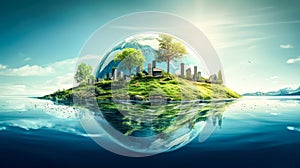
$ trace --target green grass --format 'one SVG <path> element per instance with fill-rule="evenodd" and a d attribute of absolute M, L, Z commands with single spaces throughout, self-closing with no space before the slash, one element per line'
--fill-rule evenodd
<path fill-rule="evenodd" d="M 197 82 L 184 79 L 174 76 L 165 74 L 164 77 L 140 77 L 142 78 L 135 77 L 130 81 L 104 81 L 94 84 L 96 85 L 81 85 L 68 90 L 58 91 L 52 94 L 40 97 L 44 99 L 49 99 L 57 102 L 61 102 L 69 105 L 72 104 L 73 97 L 80 101 L 81 100 L 83 101 L 92 97 L 96 97 L 98 101 L 102 101 L 115 99 L 119 100 L 123 99 L 129 99 L 135 96 L 140 96 L 138 97 L 144 100 L 149 100 L 151 96 L 160 96 L 166 99 L 171 100 L 178 101 L 185 100 L 183 101 L 196 100 L 224 99 L 231 98 L 240 98 L 241 96 L 235 92 L 224 86 L 219 84 L 210 84 L 201 82 Z"/>
<path fill-rule="evenodd" d="M 96 83 L 93 85 L 82 85 L 66 90 L 56 92 L 52 94 L 41 97 L 43 99 L 48 99 L 61 104 L 77 106 L 95 111 L 100 110 L 106 120 L 114 127 L 125 135 L 133 135 L 144 136 L 142 133 L 151 130 L 153 134 L 164 133 L 168 133 L 176 130 L 182 126 L 188 124 L 193 127 L 194 123 L 205 120 L 212 113 L 206 113 L 212 109 L 219 111 L 224 111 L 225 105 L 218 107 L 213 107 L 208 102 L 208 106 L 200 107 L 198 103 L 190 103 L 186 105 L 181 105 L 180 101 L 221 99 L 236 98 L 242 97 L 235 92 L 224 86 L 219 84 L 212 84 L 187 80 L 171 75 L 164 74 L 164 77 L 135 77 L 130 81 L 104 81 Z M 128 105 L 111 101 L 114 100 L 128 100 L 138 96 L 138 98 L 146 101 L 146 103 Z M 147 102 L 152 97 L 158 96 L 158 101 L 162 101 L 161 99 L 171 102 L 178 102 L 176 103 L 152 105 L 147 104 Z M 75 99 L 76 103 L 72 100 Z"/>

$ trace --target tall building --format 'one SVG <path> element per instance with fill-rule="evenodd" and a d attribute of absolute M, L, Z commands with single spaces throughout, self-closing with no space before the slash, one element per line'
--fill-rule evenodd
<path fill-rule="evenodd" d="M 115 69 L 112 69 L 112 76 L 113 80 L 117 80 L 117 69 L 113 68 Z"/>
<path fill-rule="evenodd" d="M 197 75 L 197 81 L 201 81 L 201 72 L 199 71 Z"/>
<path fill-rule="evenodd" d="M 188 79 L 192 79 L 191 68 L 188 68 L 186 71 L 186 78 Z"/>
<path fill-rule="evenodd" d="M 151 76 L 152 76 L 152 66 L 149 62 L 148 67 L 148 75 Z"/>
<path fill-rule="evenodd" d="M 152 62 L 152 68 L 156 68 L 156 61 L 154 59 Z"/>
<path fill-rule="evenodd" d="M 197 66 L 194 66 L 194 71 L 193 80 L 196 81 L 197 79 L 197 75 L 198 71 L 197 70 Z"/>
<path fill-rule="evenodd" d="M 124 77 L 123 71 L 120 71 L 118 74 L 118 79 L 123 79 Z"/>
<path fill-rule="evenodd" d="M 183 79 L 184 77 L 184 63 L 181 63 L 180 65 L 181 71 L 181 75 L 180 75 Z"/>

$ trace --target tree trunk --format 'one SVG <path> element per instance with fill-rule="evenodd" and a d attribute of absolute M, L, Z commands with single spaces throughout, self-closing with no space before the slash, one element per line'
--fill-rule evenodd
<path fill-rule="evenodd" d="M 167 72 L 169 75 L 170 71 L 170 59 L 168 59 L 167 62 Z"/>

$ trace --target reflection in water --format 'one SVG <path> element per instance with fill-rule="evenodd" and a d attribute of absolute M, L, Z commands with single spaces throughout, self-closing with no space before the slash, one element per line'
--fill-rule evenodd
<path fill-rule="evenodd" d="M 105 136 L 98 138 L 92 138 L 101 146 L 115 153 L 128 156 L 147 156 L 177 149 L 185 145 L 194 139 L 200 134 L 198 141 L 203 142 L 209 137 L 217 126 L 222 124 L 222 116 L 225 109 L 233 101 L 231 93 L 220 85 L 208 84 L 202 84 L 205 89 L 201 90 L 197 84 L 188 82 L 171 75 L 165 75 L 165 77 L 156 77 L 134 78 L 130 81 L 126 80 L 116 81 L 103 81 L 94 85 L 89 85 L 80 88 L 73 92 L 73 96 L 74 104 L 87 109 L 82 115 L 81 121 L 82 125 L 89 134 L 100 134 Z M 210 93 L 208 97 L 199 95 L 206 93 Z"/>
<path fill-rule="evenodd" d="M 168 103 L 164 105 L 160 105 L 156 106 L 141 102 L 136 102 L 133 104 L 127 101 L 120 101 L 116 103 L 109 102 L 111 103 L 100 103 L 99 107 L 101 112 L 103 116 L 112 126 L 123 134 L 138 137 L 143 137 L 152 136 L 158 134 L 168 134 L 177 130 L 183 127 L 185 127 L 189 129 L 193 129 L 196 123 L 207 120 L 207 118 L 211 118 L 214 126 L 218 125 L 221 126 L 222 122 L 222 115 L 224 111 L 226 106 L 230 102 L 216 102 L 212 103 L 204 102 L 201 103 L 197 101 L 189 102 L 172 103 Z"/>
<path fill-rule="evenodd" d="M 221 127 L 223 113 L 228 105 L 232 104 L 234 100 L 204 101 L 196 101 L 166 102 L 168 103 L 154 105 L 149 101 L 133 101 L 135 100 L 102 101 L 98 100 L 95 104 L 99 109 L 92 112 L 83 112 L 82 125 L 89 134 L 99 133 L 105 135 L 100 138 L 92 138 L 101 146 L 111 151 L 122 155 L 131 156 L 145 156 L 175 150 L 187 144 L 199 135 L 199 142 L 202 142 L 206 140 L 217 126 Z M 92 103 L 89 101 L 90 108 Z"/>

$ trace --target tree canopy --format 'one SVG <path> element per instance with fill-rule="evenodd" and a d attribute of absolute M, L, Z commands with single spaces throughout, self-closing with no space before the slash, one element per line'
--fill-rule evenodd
<path fill-rule="evenodd" d="M 76 73 L 74 79 L 75 77 L 76 82 L 81 83 L 86 82 L 89 78 L 93 77 L 92 74 L 92 66 L 89 65 L 84 63 L 82 63 L 78 65 Z"/>
<path fill-rule="evenodd" d="M 167 71 L 169 74 L 170 70 L 170 62 L 171 60 L 175 60 L 182 57 L 183 55 L 187 53 L 186 50 L 185 46 L 181 43 L 177 41 L 174 41 L 172 37 L 170 35 L 162 34 L 161 34 L 157 40 L 159 41 L 159 49 L 157 54 L 156 57 L 157 62 L 166 62 L 167 64 Z"/>
<path fill-rule="evenodd" d="M 122 50 L 122 52 L 117 53 L 117 54 L 114 59 L 114 61 L 120 61 L 120 69 L 123 70 L 129 70 L 130 76 L 132 73 L 132 68 L 140 66 L 141 68 L 145 62 L 145 58 L 141 51 L 133 48 L 126 48 Z"/>

